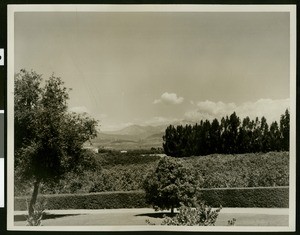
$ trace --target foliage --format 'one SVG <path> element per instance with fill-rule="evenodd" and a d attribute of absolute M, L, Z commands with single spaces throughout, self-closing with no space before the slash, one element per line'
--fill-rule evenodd
<path fill-rule="evenodd" d="M 35 209 L 34 210 L 32 214 L 27 216 L 26 220 L 27 222 L 26 226 L 39 226 L 41 225 L 41 221 L 43 216 L 43 211 L 39 211 Z"/>
<path fill-rule="evenodd" d="M 221 205 L 218 209 L 214 210 L 210 207 L 202 203 L 203 204 L 201 204 L 195 208 L 193 208 L 185 206 L 181 206 L 179 209 L 179 213 L 174 217 L 170 217 L 166 216 L 163 221 L 161 225 L 183 226 L 214 226 L 220 211 L 222 209 Z"/>
<path fill-rule="evenodd" d="M 44 194 L 71 193 L 81 193 L 88 192 L 90 186 L 94 179 L 89 177 L 91 174 L 96 175 L 95 173 L 101 170 L 101 168 L 96 160 L 96 154 L 89 150 L 83 149 L 82 154 L 83 158 L 79 166 L 77 166 L 77 170 L 70 171 L 61 176 L 60 181 L 52 180 L 54 181 L 49 180 L 40 183 L 39 193 Z M 15 174 L 14 185 L 15 191 L 15 195 L 19 196 L 24 195 L 28 195 L 31 193 L 34 183 L 29 181 L 25 183 L 23 179 L 20 175 L 19 171 L 16 171 Z"/>
<path fill-rule="evenodd" d="M 90 187 L 89 192 L 113 191 L 128 191 L 141 189 L 146 176 L 144 173 L 145 169 L 149 167 L 147 164 L 137 165 L 139 166 L 132 165 L 129 167 L 122 166 L 118 166 L 108 169 L 104 169 L 98 174 L 94 177 L 90 177 L 92 183 Z"/>
<path fill-rule="evenodd" d="M 290 120 L 290 115 L 288 110 L 287 109 L 283 115 L 281 115 L 280 122 L 280 130 L 283 148 L 283 149 L 287 151 L 289 148 L 290 125 L 289 126 Z"/>
<path fill-rule="evenodd" d="M 265 153 L 253 154 L 255 153 L 247 154 L 223 155 L 217 154 L 200 157 L 185 158 L 186 161 L 202 174 L 202 177 L 204 181 L 203 186 L 205 188 L 223 188 L 246 187 L 260 187 L 281 186 L 285 186 L 289 185 L 289 152 L 268 152 L 270 153 Z"/>
<path fill-rule="evenodd" d="M 236 220 L 235 218 L 230 219 L 232 220 L 228 220 L 228 226 L 235 226 Z"/>
<path fill-rule="evenodd" d="M 289 152 L 270 152 L 268 153 L 254 153 L 230 155 L 217 154 L 199 157 L 182 158 L 182 161 L 188 164 L 190 170 L 198 172 L 201 176 L 203 180 L 201 180 L 203 188 L 223 188 L 246 187 L 258 187 L 289 186 Z M 45 194 L 72 193 L 82 193 L 112 191 L 126 191 L 143 189 L 143 182 L 148 174 L 155 171 L 160 158 L 152 156 L 140 156 L 124 155 L 120 153 L 113 156 L 90 153 L 90 158 L 93 158 L 96 163 L 91 170 L 86 170 L 81 174 L 74 172 L 69 172 L 58 182 L 51 183 L 49 182 L 41 183 L 40 189 L 40 193 Z M 15 174 L 15 196 L 28 195 L 34 183 L 25 184 L 23 179 L 17 174 Z M 136 163 L 132 162 L 131 158 L 135 159 Z M 133 164 L 126 164 L 126 162 L 131 163 Z"/>
<path fill-rule="evenodd" d="M 39 187 L 41 182 L 54 181 L 58 181 L 65 173 L 75 169 L 79 170 L 83 159 L 86 156 L 82 149 L 83 144 L 87 141 L 96 136 L 96 128 L 97 122 L 93 119 L 86 116 L 68 112 L 67 100 L 69 99 L 68 90 L 61 79 L 53 75 L 43 83 L 42 76 L 32 71 L 21 70 L 15 77 L 15 165 L 16 174 L 22 179 L 34 182 L 34 188 L 29 206 L 29 214 L 33 213 Z"/>
<path fill-rule="evenodd" d="M 192 156 L 207 155 L 215 153 L 232 154 L 242 153 L 278 151 L 289 151 L 289 129 L 290 115 L 288 109 L 287 109 L 280 119 L 280 127 L 278 127 L 278 123 L 275 121 L 269 126 L 265 117 L 260 118 L 255 118 L 255 120 L 250 120 L 249 116 L 242 120 L 237 116 L 235 112 L 228 116 L 222 118 L 220 122 L 215 118 L 211 123 L 209 120 L 203 121 L 194 125 L 188 125 L 184 126 L 180 125 L 176 126 L 171 125 L 166 128 L 163 138 L 163 147 L 166 154 L 175 157 L 187 157 Z"/>
<path fill-rule="evenodd" d="M 82 156 L 82 144 L 96 136 L 96 121 L 86 116 L 68 112 L 67 107 L 68 91 L 61 79 L 52 75 L 45 83 L 44 87 L 41 87 L 42 77 L 34 72 L 28 72 L 22 69 L 15 79 L 15 131 L 17 138 L 15 139 L 16 161 L 16 166 L 21 165 L 23 179 L 30 179 L 46 181 L 49 179 L 52 181 L 71 169 L 78 166 L 78 162 Z"/>
<path fill-rule="evenodd" d="M 156 225 L 153 221 L 152 223 L 149 219 L 146 219 L 145 221 L 147 225 Z"/>
<path fill-rule="evenodd" d="M 117 191 L 127 191 L 138 190 L 142 189 L 143 183 L 146 177 L 145 172 L 149 171 L 150 169 L 154 169 L 155 165 L 153 164 L 140 164 L 136 165 L 117 165 L 107 168 L 100 168 L 95 171 L 86 171 L 82 174 L 78 174 L 71 172 L 66 174 L 64 178 L 58 183 L 54 185 L 44 184 L 41 187 L 41 193 L 45 194 L 62 193 L 89 193 L 94 192 Z"/>
<path fill-rule="evenodd" d="M 124 165 L 122 166 L 129 165 L 128 168 L 131 165 L 150 164 L 157 161 L 161 158 L 158 156 L 154 154 L 156 153 L 149 153 L 146 149 L 144 153 L 142 150 L 137 151 L 135 150 L 128 151 L 127 153 L 120 153 L 120 151 L 110 150 L 106 151 L 108 152 L 102 152 L 98 154 L 97 155 L 97 161 L 102 167 L 107 168 L 113 167 L 117 165 Z"/>
<path fill-rule="evenodd" d="M 179 207 L 181 203 L 185 205 L 192 205 L 197 200 L 198 194 L 202 181 L 200 176 L 194 172 L 185 164 L 177 159 L 168 157 L 163 157 L 158 163 L 158 165 L 154 172 L 150 173 L 146 178 L 144 182 L 144 188 L 146 192 L 146 199 L 148 203 L 152 204 L 154 208 L 162 210 L 167 209 L 171 209 L 172 214 L 175 207 Z"/>
<path fill-rule="evenodd" d="M 30 214 L 26 216 L 26 220 L 27 222 L 26 226 L 41 226 L 41 222 L 45 213 L 44 211 L 47 203 L 46 202 L 45 200 L 40 200 L 35 204 L 33 208 L 34 208 L 34 212 L 30 215 Z M 28 208 L 28 204 L 27 202 L 27 206 Z"/>

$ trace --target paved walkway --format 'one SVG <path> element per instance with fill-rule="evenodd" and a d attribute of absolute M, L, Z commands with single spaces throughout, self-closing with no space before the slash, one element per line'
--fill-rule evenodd
<path fill-rule="evenodd" d="M 159 211 L 155 212 L 152 208 L 134 208 L 130 209 L 111 209 L 89 210 L 54 210 L 44 211 L 47 213 L 42 222 L 43 226 L 100 226 L 121 226 L 126 225 L 143 226 L 147 225 L 146 220 L 148 220 L 157 225 L 160 225 L 163 219 L 164 212 Z M 228 220 L 235 218 L 237 219 L 236 226 L 288 226 L 289 217 L 288 208 L 223 208 L 221 211 L 217 220 L 216 226 L 227 226 Z M 26 222 L 25 219 L 26 211 L 15 211 L 15 219 L 14 226 L 25 226 Z"/>

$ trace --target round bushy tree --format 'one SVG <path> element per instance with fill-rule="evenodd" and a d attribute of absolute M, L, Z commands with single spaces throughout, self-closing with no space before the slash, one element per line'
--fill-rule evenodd
<path fill-rule="evenodd" d="M 199 197 L 199 190 L 202 183 L 202 178 L 198 175 L 185 163 L 181 160 L 170 157 L 163 157 L 159 162 L 157 167 L 154 172 L 150 173 L 146 178 L 144 184 L 144 188 L 146 192 L 146 201 L 151 204 L 156 210 L 160 210 L 171 209 L 171 213 L 174 214 L 174 208 L 178 208 L 181 204 L 185 205 L 190 206 L 195 204 Z"/>

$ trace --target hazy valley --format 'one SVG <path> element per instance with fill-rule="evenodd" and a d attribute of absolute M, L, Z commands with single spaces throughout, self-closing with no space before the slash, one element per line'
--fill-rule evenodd
<path fill-rule="evenodd" d="M 154 147 L 155 148 L 162 147 L 163 137 L 166 126 L 165 125 L 159 126 L 150 126 L 132 125 L 117 131 L 110 131 L 104 132 L 100 131 L 95 139 L 92 140 L 92 144 L 96 147 L 110 149 L 114 149 L 118 150 L 125 149 L 146 149 Z"/>

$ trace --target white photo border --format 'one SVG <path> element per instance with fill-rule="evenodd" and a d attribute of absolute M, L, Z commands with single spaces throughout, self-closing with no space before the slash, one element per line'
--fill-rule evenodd
<path fill-rule="evenodd" d="M 32 231 L 190 231 L 211 231 L 218 232 L 222 231 L 231 232 L 258 232 L 269 232 L 274 231 L 278 232 L 295 231 L 296 227 L 296 151 L 296 5 L 105 5 L 33 5 L 7 5 L 7 24 L 8 28 L 7 35 L 7 48 L 8 52 L 7 61 L 7 140 L 7 230 Z M 290 158 L 289 213 L 289 226 L 280 227 L 236 226 L 191 227 L 171 226 L 75 226 L 47 226 L 41 227 L 19 226 L 14 226 L 14 128 L 14 14 L 17 12 L 289 12 L 290 14 Z"/>

